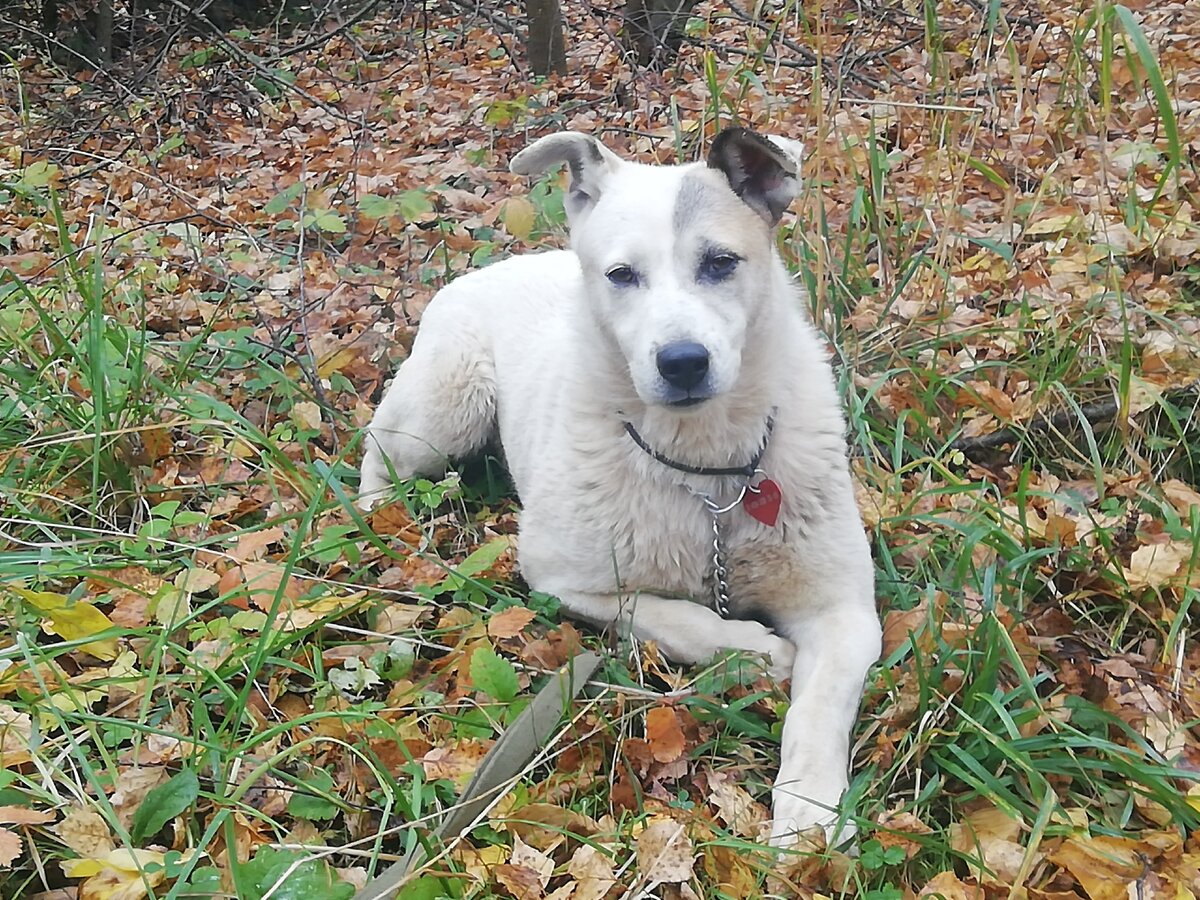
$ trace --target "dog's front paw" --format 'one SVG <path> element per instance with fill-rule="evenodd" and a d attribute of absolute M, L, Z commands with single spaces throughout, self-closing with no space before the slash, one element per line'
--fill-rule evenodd
<path fill-rule="evenodd" d="M 773 806 L 774 812 L 769 841 L 772 846 L 781 848 L 810 847 L 814 849 L 832 848 L 843 849 L 854 842 L 858 828 L 853 820 L 839 814 L 838 809 L 830 809 L 776 789 Z"/>
<path fill-rule="evenodd" d="M 771 846 L 783 849 L 810 848 L 816 850 L 822 850 L 826 848 L 839 849 L 850 854 L 857 835 L 857 826 L 851 821 L 838 821 L 804 824 L 803 820 L 792 820 L 778 817 L 772 820 L 769 842 Z"/>
<path fill-rule="evenodd" d="M 369 512 L 383 500 L 392 485 L 392 479 L 381 452 L 369 435 L 367 439 L 369 445 L 364 455 L 360 471 L 359 495 L 355 500 L 355 505 L 364 512 Z"/>
<path fill-rule="evenodd" d="M 796 653 L 794 644 L 788 640 L 775 634 L 759 622 L 751 620 L 730 620 L 725 623 L 730 632 L 722 636 L 721 641 L 725 646 L 763 655 L 769 659 L 768 673 L 776 682 L 781 682 L 791 677 Z"/>

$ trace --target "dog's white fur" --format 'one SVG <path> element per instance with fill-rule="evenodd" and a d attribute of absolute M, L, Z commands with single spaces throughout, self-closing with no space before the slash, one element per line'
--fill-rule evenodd
<path fill-rule="evenodd" d="M 799 294 L 773 248 L 771 227 L 797 190 L 798 145 L 737 130 L 709 163 L 664 168 L 624 162 L 589 136 L 567 133 L 544 138 L 514 158 L 513 171 L 531 174 L 563 161 L 571 165 L 571 249 L 515 257 L 460 278 L 437 295 L 423 315 L 420 333 L 369 427 L 361 491 L 368 505 L 382 496 L 394 479 L 443 472 L 449 460 L 480 450 L 498 433 L 522 503 L 519 564 L 531 587 L 556 595 L 573 615 L 604 626 L 616 623 L 682 663 L 702 662 L 729 648 L 769 655 L 773 675 L 791 679 L 792 700 L 783 728 L 781 769 L 773 790 L 774 843 L 817 824 L 839 839 L 854 831 L 836 809 L 848 782 L 849 737 L 866 673 L 881 649 L 871 556 L 852 494 L 840 407 L 826 353 L 802 311 Z M 738 495 L 744 477 L 688 475 L 650 457 L 623 430 L 627 420 L 657 452 L 695 466 L 745 465 L 761 444 L 772 412 L 775 424 L 760 467 L 783 489 L 779 523 L 767 528 L 738 507 L 720 517 L 729 563 L 734 618 L 725 620 L 712 609 L 712 535 L 710 514 L 688 487 L 726 504 Z M 679 395 L 655 365 L 660 348 L 682 340 L 701 344 L 711 357 L 700 403 L 682 408 L 670 405 Z M 702 277 L 697 267 L 717 251 L 741 258 L 727 278 Z M 607 274 L 624 265 L 636 273 L 637 284 L 614 284 Z"/>

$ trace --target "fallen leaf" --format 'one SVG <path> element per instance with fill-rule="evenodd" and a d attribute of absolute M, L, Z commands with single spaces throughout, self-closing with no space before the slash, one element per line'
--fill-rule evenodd
<path fill-rule="evenodd" d="M 685 750 L 686 742 L 675 711 L 672 707 L 658 706 L 649 710 L 646 715 L 646 739 L 650 746 L 653 758 L 660 763 L 669 763 L 679 758 Z"/>
<path fill-rule="evenodd" d="M 453 780 L 460 789 L 465 786 L 486 754 L 490 745 L 477 741 L 465 740 L 452 747 L 436 747 L 424 755 L 420 760 L 426 776 L 430 780 L 443 778 Z"/>
<path fill-rule="evenodd" d="M 655 817 L 637 837 L 636 852 L 638 872 L 648 887 L 664 883 L 678 883 L 687 881 L 692 877 L 695 855 L 692 843 L 685 830 L 684 825 L 669 818 Z"/>
<path fill-rule="evenodd" d="M 79 889 L 79 900 L 136 900 L 148 896 L 150 890 L 166 880 L 165 853 L 156 851 L 121 848 L 110 852 L 101 858 L 83 858 L 75 860 L 62 860 L 59 864 L 67 878 L 85 878 Z"/>
<path fill-rule="evenodd" d="M 132 824 L 133 818 L 148 793 L 171 778 L 170 773 L 166 767 L 159 766 L 127 767 L 117 776 L 116 789 L 109 799 L 123 826 L 129 828 Z"/>
<path fill-rule="evenodd" d="M 116 849 L 111 830 L 103 818 L 94 810 L 87 808 L 77 808 L 71 810 L 53 829 L 63 843 L 81 857 L 94 858 L 101 858 Z"/>
<path fill-rule="evenodd" d="M 301 401 L 294 404 L 289 415 L 293 422 L 302 428 L 314 431 L 320 431 L 322 422 L 320 405 L 312 401 Z"/>
<path fill-rule="evenodd" d="M 1153 544 L 1141 546 L 1132 553 L 1126 576 L 1131 588 L 1161 588 L 1178 575 L 1182 567 L 1191 560 L 1194 551 L 1191 541 L 1175 541 L 1167 544 Z"/>
<path fill-rule="evenodd" d="M 709 791 L 708 799 L 717 809 L 719 819 L 725 823 L 736 836 L 755 838 L 769 817 L 765 807 L 753 799 L 748 792 L 735 783 L 735 776 L 729 773 L 710 772 L 708 777 Z"/>
<path fill-rule="evenodd" d="M 500 612 L 490 617 L 487 626 L 487 633 L 493 638 L 498 639 L 514 637 L 532 622 L 536 614 L 526 607 L 514 606 Z"/>
<path fill-rule="evenodd" d="M 116 626 L 102 611 L 89 603 L 82 601 L 74 601 L 59 593 L 32 591 L 10 585 L 8 589 L 24 599 L 26 603 L 49 619 L 43 623 L 43 629 L 68 641 L 83 640 Z M 99 659 L 112 660 L 118 656 L 118 646 L 115 637 L 83 644 L 83 649 Z"/>
<path fill-rule="evenodd" d="M 910 835 L 927 835 L 932 833 L 932 828 L 910 812 L 892 812 L 881 817 L 878 822 L 878 828 L 873 835 L 884 848 L 899 847 L 903 849 L 906 859 L 911 859 L 924 846 L 921 842 L 913 839 Z"/>
<path fill-rule="evenodd" d="M 617 882 L 611 858 L 590 844 L 583 844 L 577 848 L 567 865 L 567 871 L 576 881 L 576 889 L 572 900 L 601 900 Z"/>
<path fill-rule="evenodd" d="M 506 230 L 514 237 L 523 241 L 528 239 L 536 221 L 536 211 L 531 202 L 525 197 L 513 197 L 505 200 L 502 217 Z"/>
<path fill-rule="evenodd" d="M 9 868 L 16 859 L 22 854 L 23 844 L 19 835 L 6 828 L 0 828 L 0 868 Z"/>
<path fill-rule="evenodd" d="M 960 880 L 953 872 L 946 871 L 939 874 L 929 881 L 916 896 L 921 897 L 940 898 L 940 900 L 983 900 L 984 892 L 980 887 L 969 885 Z"/>
<path fill-rule="evenodd" d="M 33 825 L 41 825 L 54 821 L 57 817 L 54 812 L 30 809 L 26 807 L 8 805 L 10 806 L 0 806 L 0 824 Z"/>
<path fill-rule="evenodd" d="M 1018 841 L 1022 823 L 997 807 L 985 807 L 967 814 L 962 821 L 951 825 L 950 840 L 952 848 L 973 860 L 982 860 L 982 868 L 972 861 L 970 870 L 978 873 L 979 880 L 987 884 L 1011 884 L 1019 873 L 1027 851 Z M 1035 852 L 1035 861 L 1041 857 L 1040 852 Z"/>
<path fill-rule="evenodd" d="M 1049 860 L 1066 869 L 1079 882 L 1091 900 L 1126 900 L 1130 896 L 1129 888 L 1146 869 L 1141 846 L 1134 839 L 1105 836 L 1070 838 L 1049 854 Z"/>
<path fill-rule="evenodd" d="M 32 734 L 32 719 L 27 713 L 17 711 L 14 707 L 0 702 L 0 768 L 11 768 L 29 761 L 31 757 L 29 747 Z"/>

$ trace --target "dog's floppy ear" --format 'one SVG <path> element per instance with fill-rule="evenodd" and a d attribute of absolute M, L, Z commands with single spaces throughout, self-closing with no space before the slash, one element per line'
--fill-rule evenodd
<path fill-rule="evenodd" d="M 771 225 L 777 224 L 783 212 L 799 192 L 799 167 L 802 159 L 803 145 L 793 140 L 775 136 L 764 137 L 745 128 L 731 127 L 718 134 L 711 147 L 707 165 L 723 172 L 735 193 Z"/>
<path fill-rule="evenodd" d="M 624 162 L 593 136 L 575 132 L 564 132 L 543 137 L 514 156 L 510 163 L 510 169 L 513 173 L 530 176 L 539 174 L 561 163 L 566 163 L 570 168 L 571 182 L 565 205 L 568 214 L 573 220 L 594 205 L 599 198 L 605 181 Z"/>

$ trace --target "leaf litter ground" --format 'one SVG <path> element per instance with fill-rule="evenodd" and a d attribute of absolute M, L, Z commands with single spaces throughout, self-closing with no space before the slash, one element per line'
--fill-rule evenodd
<path fill-rule="evenodd" d="M 533 82 L 510 57 L 512 7 L 480 19 L 429 14 L 367 21 L 289 56 L 271 34 L 179 39 L 143 94 L 118 89 L 124 72 L 67 75 L 32 56 L 5 65 L 0 240 L 0 570 L 0 869 L 5 897 L 345 896 L 427 837 L 497 738 L 552 671 L 583 645 L 603 647 L 611 660 L 557 735 L 464 842 L 437 849 L 402 896 L 1024 898 L 1196 897 L 1200 892 L 1196 598 L 1200 583 L 1196 389 L 1200 374 L 1195 154 L 1200 145 L 1200 12 L 1191 4 L 900 3 L 883 6 L 700 7 L 679 60 L 659 73 L 622 62 L 612 12 L 568 3 L 570 73 Z M 663 162 L 693 158 L 717 127 L 736 121 L 806 142 L 806 191 L 779 240 L 833 349 L 849 410 L 859 500 L 875 543 L 887 643 L 856 730 L 853 792 L 862 837 L 856 858 L 815 847 L 779 858 L 760 847 L 784 696 L 743 659 L 692 672 L 563 622 L 553 598 L 528 593 L 513 568 L 514 500 L 494 459 L 439 482 L 419 481 L 367 520 L 351 509 L 358 435 L 434 290 L 461 272 L 511 253 L 562 242 L 561 179 L 526 186 L 505 163 L 533 135 L 568 127 L 597 133 L 623 152 Z"/>

